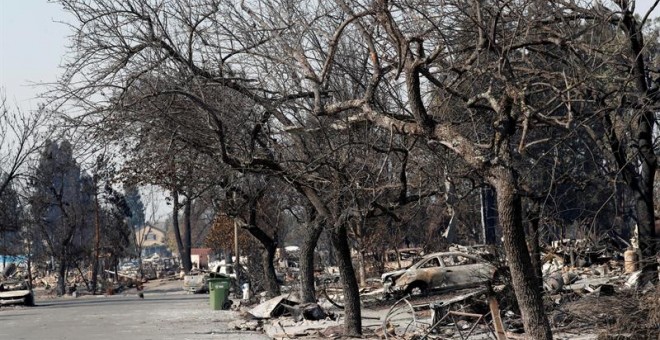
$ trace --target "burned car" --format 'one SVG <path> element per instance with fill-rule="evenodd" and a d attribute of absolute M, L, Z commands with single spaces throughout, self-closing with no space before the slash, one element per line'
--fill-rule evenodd
<path fill-rule="evenodd" d="M 388 295 L 396 293 L 403 293 L 413 295 L 425 294 L 432 290 L 450 290 L 479 285 L 491 281 L 496 275 L 497 267 L 487 262 L 481 257 L 460 252 L 441 252 L 427 255 L 408 268 L 385 273 L 381 276 L 384 286 L 384 292 Z"/>
<path fill-rule="evenodd" d="M 7 281 L 0 283 L 0 305 L 17 304 L 22 304 L 26 306 L 34 306 L 35 302 L 34 299 L 34 295 L 31 289 L 28 288 L 27 282 L 23 281 Z"/>

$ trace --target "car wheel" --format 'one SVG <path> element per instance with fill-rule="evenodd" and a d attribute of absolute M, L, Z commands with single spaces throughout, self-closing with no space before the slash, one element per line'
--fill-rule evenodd
<path fill-rule="evenodd" d="M 24 297 L 24 305 L 30 307 L 35 306 L 35 302 L 33 293 L 30 293 L 30 294 Z"/>
<path fill-rule="evenodd" d="M 407 287 L 405 291 L 406 294 L 412 296 L 420 296 L 427 295 L 428 293 L 428 287 L 425 283 L 421 282 L 414 282 Z"/>

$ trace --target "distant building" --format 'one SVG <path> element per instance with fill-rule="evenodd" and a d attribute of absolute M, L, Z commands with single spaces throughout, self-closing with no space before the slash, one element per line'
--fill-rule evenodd
<path fill-rule="evenodd" d="M 162 257 L 167 257 L 171 256 L 171 251 L 167 248 L 166 237 L 166 231 L 148 224 L 135 229 L 136 243 L 141 246 L 143 257 L 148 257 L 157 254 Z"/>
<path fill-rule="evenodd" d="M 209 264 L 212 260 L 211 258 L 213 253 L 211 248 L 191 248 L 191 261 L 193 265 L 193 268 L 204 269 L 208 269 Z"/>

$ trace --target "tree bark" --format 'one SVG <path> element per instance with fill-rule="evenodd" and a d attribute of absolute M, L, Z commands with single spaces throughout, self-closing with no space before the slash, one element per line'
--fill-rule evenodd
<path fill-rule="evenodd" d="M 98 288 L 98 282 L 99 264 L 98 257 L 95 256 L 95 259 L 93 260 L 92 267 L 92 275 L 90 283 L 90 289 L 93 295 L 96 295 Z"/>
<path fill-rule="evenodd" d="M 256 220 L 257 204 L 256 200 L 250 203 L 250 212 L 248 225 L 245 227 L 249 233 L 259 241 L 264 248 L 264 252 L 262 256 L 262 267 L 264 272 L 264 276 L 266 280 L 264 284 L 269 295 L 276 296 L 280 294 L 280 289 L 279 284 L 277 281 L 274 264 L 274 256 L 278 245 L 276 240 L 270 236 L 260 228 L 256 226 Z"/>
<path fill-rule="evenodd" d="M 172 215 L 173 233 L 174 233 L 177 245 L 177 249 L 179 253 L 184 271 L 187 273 L 190 269 L 185 268 L 191 268 L 191 260 L 189 254 L 190 253 L 186 254 L 181 235 L 179 225 L 179 212 L 180 206 L 178 194 L 178 190 L 172 190 L 173 208 Z"/>
<path fill-rule="evenodd" d="M 115 282 L 118 282 L 119 280 L 118 270 L 119 268 L 119 261 L 117 257 L 115 256 L 113 256 L 113 261 L 112 259 L 113 264 L 114 278 Z"/>
<path fill-rule="evenodd" d="M 366 278 L 367 279 L 365 251 L 361 249 L 358 251 L 359 263 L 359 285 L 364 288 L 367 284 Z"/>
<path fill-rule="evenodd" d="M 27 263 L 28 285 L 28 289 L 33 290 L 33 284 L 32 265 L 31 250 L 30 248 L 28 252 Z"/>
<path fill-rule="evenodd" d="M 58 273 L 57 288 L 56 292 L 58 296 L 62 296 L 62 295 L 66 294 L 66 255 L 63 251 L 61 255 L 60 254 Z"/>
<path fill-rule="evenodd" d="M 188 273 L 191 269 L 192 271 L 191 251 L 192 246 L 191 241 L 192 240 L 191 233 L 191 215 L 192 201 L 189 196 L 185 201 L 184 208 L 184 226 L 182 235 L 182 239 L 183 247 L 184 251 L 182 255 L 188 260 L 183 260 L 184 270 Z"/>
<path fill-rule="evenodd" d="M 538 280 L 542 280 L 542 268 L 540 244 L 540 235 L 539 231 L 540 223 L 540 211 L 538 203 L 532 203 L 532 206 L 529 212 L 529 226 L 527 238 L 527 245 L 530 253 L 532 265 L 534 269 L 536 276 Z M 540 281 L 537 283 L 541 283 Z"/>
<path fill-rule="evenodd" d="M 482 235 L 484 244 L 493 245 L 498 243 L 496 231 L 497 225 L 497 212 L 495 199 L 492 188 L 488 185 L 481 188 L 480 195 L 481 199 Z"/>
<path fill-rule="evenodd" d="M 276 251 L 276 243 L 271 243 L 264 246 L 264 250 L 262 254 L 262 264 L 264 272 L 265 280 L 265 287 L 267 292 L 270 297 L 274 297 L 280 295 L 280 289 L 276 274 L 274 263 L 274 259 Z"/>
<path fill-rule="evenodd" d="M 233 261 L 231 252 L 229 251 L 225 251 L 225 262 L 226 266 L 227 274 L 232 274 L 234 271 Z"/>
<path fill-rule="evenodd" d="M 366 222 L 367 216 L 362 216 L 359 220 L 354 221 L 354 228 L 352 231 L 352 235 L 355 241 L 355 250 L 357 254 L 357 263 L 358 277 L 359 287 L 363 287 L 366 286 L 366 265 L 365 261 L 364 240 L 365 231 L 364 230 L 364 226 Z"/>
<path fill-rule="evenodd" d="M 338 263 L 344 294 L 345 301 L 344 308 L 345 315 L 344 326 L 344 337 L 352 337 L 350 336 L 361 337 L 362 331 L 359 289 L 352 261 L 346 226 L 342 224 L 334 229 L 331 234 L 331 239 L 333 246 L 337 251 Z"/>
<path fill-rule="evenodd" d="M 515 177 L 512 169 L 501 166 L 497 166 L 491 170 L 490 182 L 495 189 L 497 198 L 498 218 L 502 230 L 505 252 L 511 274 L 514 291 L 521 311 L 524 327 L 526 334 L 529 338 L 537 340 L 552 339 L 551 329 L 544 311 L 539 279 L 537 277 L 526 245 L 524 229 L 522 223 L 522 213 L 521 200 L 515 188 Z"/>
<path fill-rule="evenodd" d="M 304 236 L 303 242 L 301 247 L 300 262 L 301 299 L 303 303 L 310 302 L 316 302 L 314 269 L 315 269 L 314 259 L 315 249 L 323 229 L 323 222 L 315 222 L 308 228 L 307 232 Z"/>

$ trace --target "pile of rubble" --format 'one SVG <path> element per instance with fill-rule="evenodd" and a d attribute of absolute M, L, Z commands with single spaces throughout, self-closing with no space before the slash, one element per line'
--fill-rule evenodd
<path fill-rule="evenodd" d="M 175 261 L 171 258 L 161 257 L 157 254 L 153 254 L 152 256 L 141 259 L 141 264 L 136 260 L 126 262 L 119 266 L 118 275 L 134 279 L 140 277 L 150 280 L 176 276 L 178 267 Z"/>
<path fill-rule="evenodd" d="M 144 261 L 142 275 L 136 265 L 122 265 L 116 270 L 100 270 L 97 277 L 97 292 L 109 295 L 120 293 L 131 288 L 141 288 L 147 281 L 159 278 L 179 279 L 172 267 L 163 265 L 162 261 Z M 30 275 L 28 275 L 27 267 L 22 264 L 17 266 L 12 264 L 6 268 L 5 272 L 11 271 L 11 276 L 5 276 L 7 281 L 3 284 L 7 288 L 11 281 L 24 282 L 26 290 L 31 277 L 31 286 L 40 296 L 47 297 L 56 295 L 55 288 L 58 282 L 59 274 L 42 267 L 32 266 Z M 65 279 L 65 293 L 74 296 L 89 294 L 93 273 L 90 267 L 76 267 L 67 271 Z"/>
<path fill-rule="evenodd" d="M 334 313 L 328 312 L 316 303 L 300 303 L 299 299 L 293 294 L 284 294 L 277 297 L 264 301 L 249 309 L 239 304 L 233 304 L 241 309 L 243 319 L 232 322 L 229 327 L 240 330 L 260 331 L 264 330 L 268 333 L 278 332 L 278 326 L 283 338 L 287 333 L 284 324 L 288 327 L 295 326 L 302 326 L 308 334 L 307 326 L 315 325 L 317 326 L 321 324 L 325 321 L 335 321 L 337 318 Z M 289 335 L 302 336 L 300 332 L 293 331 Z M 277 338 L 281 336 L 271 336 Z"/>
<path fill-rule="evenodd" d="M 544 287 L 547 292 L 553 294 L 565 291 L 571 291 L 581 294 L 596 293 L 606 295 L 611 295 L 616 287 L 622 289 L 640 288 L 644 290 L 653 289 L 652 285 L 645 287 L 637 287 L 641 272 L 638 270 L 637 257 L 638 250 L 630 249 L 622 252 L 610 248 L 591 245 L 583 240 L 571 241 L 565 240 L 561 242 L 555 242 L 545 250 L 542 260 L 543 264 L 542 268 Z"/>
<path fill-rule="evenodd" d="M 239 310 L 242 318 L 228 324 L 231 329 L 243 331 L 257 331 L 266 333 L 271 339 L 286 339 L 299 338 L 303 339 L 336 338 L 343 337 L 343 319 L 341 310 L 322 299 L 317 303 L 301 303 L 295 294 L 284 294 L 252 305 L 250 300 L 232 304 L 232 309 Z M 374 335 L 374 330 L 380 326 L 380 317 L 373 315 L 369 316 L 369 312 L 363 310 L 363 325 L 366 329 L 364 333 Z"/>
<path fill-rule="evenodd" d="M 660 289 L 648 283 L 640 288 L 639 284 L 641 273 L 637 262 L 638 254 L 637 249 L 617 250 L 612 247 L 590 243 L 584 240 L 565 241 L 555 242 L 547 248 L 543 258 L 543 275 L 547 306 L 551 323 L 556 332 L 568 334 L 566 338 L 570 338 L 576 334 L 590 333 L 599 339 L 655 339 L 660 331 Z"/>
<path fill-rule="evenodd" d="M 555 242 L 543 250 L 542 265 L 544 300 L 553 331 L 557 339 L 608 339 L 655 339 L 660 331 L 660 289 L 654 286 L 638 287 L 640 272 L 629 251 L 614 250 L 611 246 L 595 245 L 585 241 L 566 241 Z M 361 289 L 363 338 L 400 339 L 434 338 L 439 339 L 523 339 L 525 335 L 522 321 L 510 284 L 505 282 L 499 286 L 445 291 L 439 294 L 412 298 L 408 296 L 396 301 L 384 300 L 382 287 L 370 285 Z M 321 282 L 325 288 L 319 294 L 319 303 L 303 304 L 292 294 L 285 294 L 258 304 L 249 309 L 244 305 L 239 307 L 244 318 L 229 325 L 237 330 L 265 332 L 274 339 L 342 337 L 343 312 L 341 307 L 343 292 L 337 275 L 331 275 Z M 457 250 L 481 255 L 487 250 L 462 247 Z"/>

